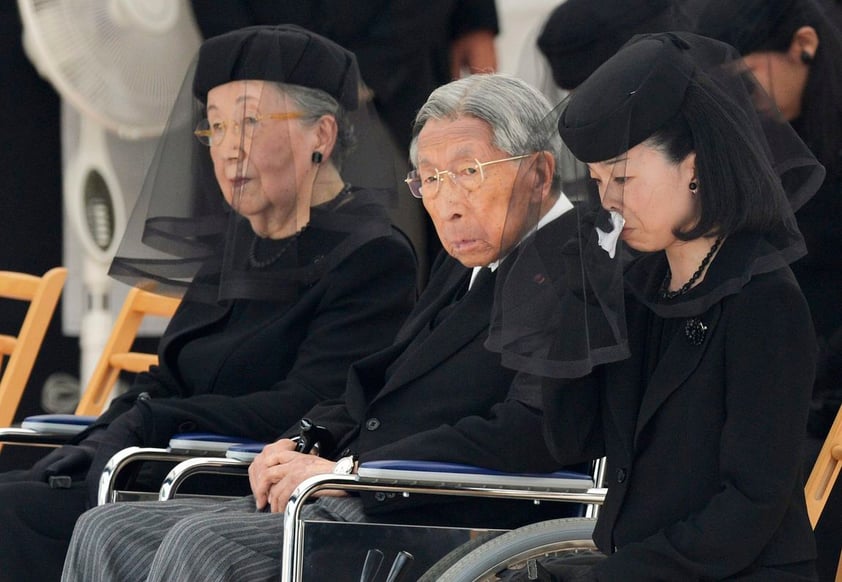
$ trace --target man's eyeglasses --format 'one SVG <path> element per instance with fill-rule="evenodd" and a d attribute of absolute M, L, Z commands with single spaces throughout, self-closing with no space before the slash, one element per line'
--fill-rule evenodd
<path fill-rule="evenodd" d="M 440 190 L 443 176 L 447 176 L 456 184 L 468 191 L 473 191 L 479 188 L 484 181 L 485 175 L 483 168 L 489 165 L 505 162 L 519 160 L 530 156 L 532 154 L 525 154 L 516 156 L 484 162 L 478 160 L 468 161 L 462 164 L 454 170 L 441 170 L 434 168 L 432 172 L 425 170 L 413 170 L 408 173 L 405 180 L 413 196 L 420 198 L 435 196 Z"/>
<path fill-rule="evenodd" d="M 211 121 L 207 118 L 200 120 L 193 133 L 201 143 L 207 146 L 218 146 L 224 139 L 227 130 L 230 126 L 235 133 L 249 139 L 254 136 L 255 131 L 262 121 L 270 119 L 281 120 L 299 119 L 306 114 L 300 112 L 286 112 L 269 114 L 244 116 L 241 121 L 225 120 Z"/>

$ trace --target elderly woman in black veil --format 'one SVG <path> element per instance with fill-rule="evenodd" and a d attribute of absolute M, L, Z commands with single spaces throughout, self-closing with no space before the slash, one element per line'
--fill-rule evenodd
<path fill-rule="evenodd" d="M 413 303 L 416 285 L 414 255 L 405 238 L 392 227 L 385 211 L 395 175 L 376 166 L 392 154 L 361 149 L 358 161 L 350 159 L 352 128 L 372 145 L 379 143 L 358 100 L 360 80 L 354 55 L 334 43 L 296 26 L 246 28 L 205 42 L 180 95 L 110 274 L 117 278 L 165 292 L 183 292 L 185 298 L 159 343 L 159 365 L 138 376 L 130 390 L 114 400 L 107 411 L 72 445 L 59 448 L 29 470 L 0 477 L 0 504 L 4 531 L 0 539 L 0 570 L 4 579 L 58 579 L 74 521 L 86 508 L 86 483 L 94 495 L 99 473 L 111 454 L 128 445 L 165 446 L 174 432 L 209 431 L 269 442 L 319 401 L 341 396 L 349 364 L 389 344 Z M 72 476 L 70 489 L 51 488 L 51 476 Z M 350 173 L 340 173 L 344 161 Z"/>
<path fill-rule="evenodd" d="M 588 284 L 569 293 L 604 318 L 586 317 L 593 369 L 571 366 L 582 354 L 570 353 L 563 328 L 552 346 L 526 354 L 530 369 L 544 375 L 545 436 L 558 462 L 566 464 L 607 455 L 607 496 L 598 518 L 593 538 L 605 557 L 588 566 L 544 562 L 545 580 L 813 580 L 815 549 L 803 495 L 800 455 L 816 353 L 809 308 L 788 265 L 806 252 L 792 212 L 818 188 L 824 172 L 789 126 L 776 116 L 773 108 L 730 46 L 686 32 L 636 36 L 573 92 L 558 116 L 561 137 L 598 186 L 602 208 L 592 236 L 560 248 L 573 264 L 581 260 Z M 623 263 L 625 246 L 643 253 L 623 268 L 624 278 L 605 277 L 605 261 Z M 626 304 L 609 301 L 624 285 Z M 569 299 L 559 305 L 572 312 L 577 304 Z M 600 346 L 616 347 L 606 358 Z"/>

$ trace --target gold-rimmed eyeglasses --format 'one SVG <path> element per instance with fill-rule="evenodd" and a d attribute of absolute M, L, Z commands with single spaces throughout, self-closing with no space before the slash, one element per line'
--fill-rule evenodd
<path fill-rule="evenodd" d="M 207 146 L 217 146 L 222 143 L 228 128 L 232 127 L 236 134 L 248 139 L 252 138 L 257 128 L 263 120 L 286 120 L 302 118 L 305 114 L 301 112 L 286 112 L 281 113 L 250 115 L 244 116 L 240 121 L 226 120 L 210 120 L 206 118 L 199 121 L 194 131 L 196 138 L 203 144 Z"/>
<path fill-rule="evenodd" d="M 440 170 L 436 168 L 430 170 L 413 170 L 408 173 L 405 180 L 413 196 L 420 198 L 435 196 L 440 190 L 443 176 L 447 176 L 456 184 L 468 191 L 473 191 L 479 188 L 484 181 L 485 177 L 484 167 L 494 164 L 519 160 L 530 156 L 530 153 L 521 155 L 483 162 L 476 159 L 467 161 L 457 166 L 455 170 Z"/>

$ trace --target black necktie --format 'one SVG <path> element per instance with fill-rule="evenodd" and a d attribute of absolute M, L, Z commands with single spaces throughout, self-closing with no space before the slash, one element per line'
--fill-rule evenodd
<path fill-rule="evenodd" d="M 454 309 L 457 309 L 462 300 L 470 293 L 472 293 L 484 286 L 493 274 L 489 268 L 482 268 L 471 285 L 470 283 L 470 277 L 465 281 L 464 285 L 458 288 L 449 304 L 445 305 L 433 319 L 431 323 L 433 328 L 438 325 L 447 318 Z M 467 288 L 470 284 L 470 290 Z"/>

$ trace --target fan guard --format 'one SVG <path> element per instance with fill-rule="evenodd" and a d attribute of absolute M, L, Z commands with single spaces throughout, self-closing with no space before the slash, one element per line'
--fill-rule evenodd
<path fill-rule="evenodd" d="M 25 31 L 24 45 L 30 58 L 63 97 L 81 112 L 126 140 L 160 135 L 189 63 L 201 41 L 192 13 L 183 2 L 171 0 L 18 0 Z"/>

